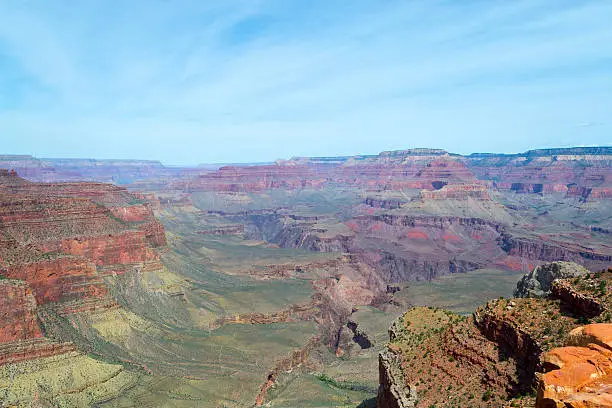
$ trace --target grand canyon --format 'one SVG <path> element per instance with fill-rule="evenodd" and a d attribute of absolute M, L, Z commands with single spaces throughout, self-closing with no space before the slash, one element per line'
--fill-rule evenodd
<path fill-rule="evenodd" d="M 171 167 L 155 161 L 45 158 L 0 154 L 0 406 L 13 407 L 329 407 L 612 407 L 612 147 L 578 147 L 533 150 L 517 154 L 474 153 L 467 156 L 428 148 L 381 152 L 376 155 L 329 157 L 296 157 L 268 163 Z"/>

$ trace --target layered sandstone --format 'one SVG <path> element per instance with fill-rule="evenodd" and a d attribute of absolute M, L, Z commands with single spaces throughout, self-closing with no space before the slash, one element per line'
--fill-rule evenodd
<path fill-rule="evenodd" d="M 585 201 L 592 200 L 606 199 L 610 197 L 612 175 L 612 150 L 608 147 L 586 147 L 584 148 L 550 149 L 535 150 L 515 155 L 473 154 L 464 159 L 470 168 L 479 179 L 491 181 L 494 188 L 519 193 L 529 193 L 546 194 L 559 193 Z"/>
<path fill-rule="evenodd" d="M 478 200 L 492 200 L 485 185 L 475 184 L 454 184 L 452 185 L 445 185 L 440 189 L 431 191 L 423 190 L 420 194 L 421 199 L 442 200 L 467 200 L 468 198 Z"/>
<path fill-rule="evenodd" d="M 100 297 L 107 293 L 106 286 L 98 274 L 94 264 L 82 258 L 66 257 L 62 257 L 52 260 L 47 260 L 26 264 L 13 265 L 2 272 L 8 278 L 22 280 L 28 283 L 33 290 L 37 303 L 41 304 L 91 297 Z"/>
<path fill-rule="evenodd" d="M 112 298 L 100 272 L 106 269 L 139 268 L 158 261 L 159 257 L 153 247 L 166 245 L 164 227 L 156 220 L 149 205 L 120 187 L 96 183 L 32 183 L 21 178 L 14 172 L 2 171 L 0 175 L 0 292 L 0 310 L 4 315 L 0 332 L 0 364 L 48 356 L 74 350 L 75 346 L 70 343 L 58 343 L 44 337 L 38 324 L 38 318 L 51 310 L 59 316 L 77 313 L 93 313 L 118 307 L 116 300 Z M 43 310 L 37 310 L 36 305 L 44 305 Z"/>
<path fill-rule="evenodd" d="M 443 152 L 431 152 L 431 154 L 422 154 L 416 151 L 404 151 L 382 153 L 377 156 L 342 158 L 338 160 L 327 160 L 302 158 L 278 162 L 272 165 L 236 166 L 227 166 L 219 168 L 216 172 L 202 175 L 187 182 L 175 182 L 173 187 L 183 186 L 184 191 L 255 192 L 276 188 L 291 189 L 320 188 L 325 186 L 342 185 L 357 186 L 373 190 L 438 189 L 445 185 L 455 183 L 470 183 L 476 181 L 474 175 L 462 161 Z"/>
<path fill-rule="evenodd" d="M 22 340 L 33 339 L 43 337 L 38 323 L 36 313 L 36 302 L 31 288 L 25 283 L 19 281 L 7 280 L 0 280 L 0 343 L 4 343 Z"/>
<path fill-rule="evenodd" d="M 148 245 L 146 235 L 143 231 L 130 231 L 128 230 L 115 235 L 69 238 L 45 243 L 43 249 L 47 252 L 59 252 L 82 257 L 93 261 L 96 265 L 125 264 L 141 263 L 150 260 L 156 259 L 157 255 Z"/>
<path fill-rule="evenodd" d="M 543 362 L 547 371 L 541 378 L 538 385 L 537 408 L 554 408 L 558 407 L 577 408 L 589 407 L 594 408 L 612 407 L 612 324 L 593 324 L 574 329 L 570 334 L 570 338 L 567 346 L 551 350 L 543 356 Z"/>
<path fill-rule="evenodd" d="M 44 337 L 38 322 L 36 300 L 30 287 L 25 283 L 20 281 L 0 279 L 0 365 L 65 353 L 76 350 L 72 343 L 58 343 Z"/>

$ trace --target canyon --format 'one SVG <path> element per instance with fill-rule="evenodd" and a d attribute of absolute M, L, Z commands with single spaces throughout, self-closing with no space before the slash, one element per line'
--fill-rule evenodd
<path fill-rule="evenodd" d="M 4 322 L 0 329 L 0 404 L 30 403 L 28 392 L 72 406 L 118 406 L 138 400 L 145 406 L 164 406 L 176 400 L 185 406 L 358 406 L 362 407 L 455 406 L 528 406 L 583 393 L 583 388 L 555 396 L 550 385 L 566 374 L 551 374 L 575 364 L 561 353 L 564 347 L 586 348 L 571 355 L 597 355 L 597 370 L 604 371 L 607 353 L 569 335 L 576 328 L 609 323 L 609 298 L 592 288 L 607 287 L 612 256 L 612 147 L 537 150 L 515 155 L 487 154 L 458 155 L 437 149 L 414 149 L 351 157 L 298 157 L 266 164 L 171 168 L 158 162 L 35 158 L 30 156 L 0 156 L 0 221 L 0 309 Z M 508 299 L 521 276 L 554 261 L 574 262 L 585 269 L 581 276 L 551 281 L 546 297 Z M 65 385 L 47 370 L 80 372 L 91 381 L 73 377 Z M 570 362 L 551 371 L 553 356 Z M 39 391 L 28 387 L 34 377 L 46 384 Z M 416 296 L 413 288 L 438 288 L 427 295 Z M 478 297 L 484 304 L 475 309 L 464 306 Z"/>

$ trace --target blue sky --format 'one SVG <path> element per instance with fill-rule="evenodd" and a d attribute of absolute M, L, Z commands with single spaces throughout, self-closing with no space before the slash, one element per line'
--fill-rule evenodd
<path fill-rule="evenodd" d="M 516 152 L 539 147 L 612 144 L 612 1 L 548 0 L 376 0 L 266 0 L 122 1 L 4 0 L 0 2 L 0 153 L 32 154 L 41 157 L 78 157 L 159 159 L 168 164 L 267 161 L 299 155 L 317 156 L 376 153 L 383 150 L 433 146 L 464 154 L 477 151 Z"/>

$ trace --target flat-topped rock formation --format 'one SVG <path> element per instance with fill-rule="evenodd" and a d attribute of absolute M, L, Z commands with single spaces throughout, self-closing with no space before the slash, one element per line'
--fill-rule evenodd
<path fill-rule="evenodd" d="M 445 185 L 441 188 L 437 190 L 431 190 L 433 191 L 425 190 L 421 191 L 420 196 L 422 199 L 443 200 L 465 200 L 469 198 L 479 200 L 491 200 L 487 187 L 480 184 L 453 184 L 451 185 Z"/>

